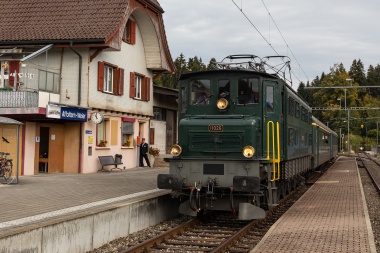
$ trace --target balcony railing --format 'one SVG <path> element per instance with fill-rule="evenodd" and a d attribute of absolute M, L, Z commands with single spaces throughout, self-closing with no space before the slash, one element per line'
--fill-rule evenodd
<path fill-rule="evenodd" d="M 39 96 L 38 91 L 34 90 L 26 91 L 16 91 L 5 89 L 0 89 L 0 108 L 21 108 L 38 107 L 38 102 Z"/>

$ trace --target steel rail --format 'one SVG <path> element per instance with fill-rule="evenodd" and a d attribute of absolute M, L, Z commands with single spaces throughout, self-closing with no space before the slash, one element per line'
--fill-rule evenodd
<path fill-rule="evenodd" d="M 380 178 L 375 176 L 368 167 L 360 155 L 360 154 L 364 154 L 368 160 L 369 159 L 372 162 L 379 166 L 380 166 L 380 163 L 377 161 L 371 158 L 368 154 L 364 153 L 359 153 L 359 155 L 358 156 L 367 172 L 376 189 L 380 196 Z"/>

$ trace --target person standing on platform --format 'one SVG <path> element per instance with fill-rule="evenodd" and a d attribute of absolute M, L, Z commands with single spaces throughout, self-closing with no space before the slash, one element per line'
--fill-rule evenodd
<path fill-rule="evenodd" d="M 139 164 L 140 162 L 140 167 L 144 167 L 143 158 L 144 158 L 149 168 L 150 166 L 151 168 L 150 163 L 148 156 L 149 146 L 145 141 L 145 138 L 142 138 L 142 141 L 140 145 L 140 159 Z"/>

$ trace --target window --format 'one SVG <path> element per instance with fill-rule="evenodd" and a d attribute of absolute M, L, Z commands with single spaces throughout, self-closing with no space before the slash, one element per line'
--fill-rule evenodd
<path fill-rule="evenodd" d="M 42 70 L 39 70 L 39 75 L 38 73 L 39 79 L 39 90 L 55 93 L 59 93 L 59 85 L 60 75 L 55 73 Z"/>
<path fill-rule="evenodd" d="M 259 82 L 258 78 L 240 78 L 238 82 L 238 104 L 242 105 L 249 104 L 258 104 L 259 100 Z"/>
<path fill-rule="evenodd" d="M 121 142 L 123 146 L 128 146 L 126 147 L 133 146 L 133 142 L 134 126 L 134 122 L 122 122 L 122 138 Z"/>
<path fill-rule="evenodd" d="M 103 62 L 98 62 L 98 90 L 103 92 L 110 93 L 116 95 L 123 95 L 124 93 L 124 69 L 118 67 L 109 63 Z"/>
<path fill-rule="evenodd" d="M 98 124 L 97 125 L 96 133 L 97 143 L 96 141 L 97 145 L 98 146 L 102 147 L 107 146 L 106 130 L 106 126 L 105 121 L 102 122 Z"/>
<path fill-rule="evenodd" d="M 296 112 L 295 116 L 298 118 L 300 118 L 300 106 L 298 102 L 297 101 L 295 105 L 297 106 L 295 106 Z"/>
<path fill-rule="evenodd" d="M 134 80 L 135 78 L 134 85 L 135 85 L 134 89 L 135 97 L 133 98 L 140 99 L 141 99 L 141 80 L 142 80 L 141 76 L 135 75 L 135 76 Z"/>
<path fill-rule="evenodd" d="M 298 133 L 296 129 L 292 128 L 288 128 L 288 145 L 291 146 L 295 145 L 299 142 L 297 142 L 297 137 Z"/>
<path fill-rule="evenodd" d="M 129 44 L 135 44 L 136 42 L 136 24 L 134 20 L 128 19 L 128 20 L 125 27 L 123 35 L 123 41 L 124 41 Z"/>
<path fill-rule="evenodd" d="M 230 95 L 230 81 L 228 80 L 219 80 L 218 83 L 218 88 L 219 96 L 220 98 L 224 98 L 228 100 L 228 99 Z"/>
<path fill-rule="evenodd" d="M 112 67 L 105 65 L 104 68 L 104 74 L 105 72 L 104 79 L 104 87 L 103 91 L 112 93 L 113 83 L 113 73 L 114 69 Z"/>
<path fill-rule="evenodd" d="M 130 97 L 136 99 L 138 99 L 144 101 L 150 101 L 150 78 L 138 73 L 132 72 L 130 74 Z"/>
<path fill-rule="evenodd" d="M 288 100 L 289 107 L 288 110 L 289 115 L 290 115 L 294 116 L 295 114 L 295 102 L 293 98 L 289 97 Z"/>
<path fill-rule="evenodd" d="M 191 105 L 197 106 L 201 106 L 208 105 L 210 102 L 211 93 L 210 90 L 210 84 L 211 84 L 210 80 L 206 79 L 201 79 L 197 80 L 192 80 L 190 81 L 191 91 L 191 95 L 190 93 L 191 99 Z"/>
<path fill-rule="evenodd" d="M 166 109 L 163 108 L 153 107 L 153 119 L 157 120 L 166 121 Z"/>
<path fill-rule="evenodd" d="M 267 86 L 266 89 L 266 104 L 267 112 L 273 112 L 274 108 L 274 87 L 272 86 Z"/>

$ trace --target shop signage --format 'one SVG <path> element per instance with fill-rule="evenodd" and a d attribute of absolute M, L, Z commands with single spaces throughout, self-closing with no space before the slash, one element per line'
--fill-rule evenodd
<path fill-rule="evenodd" d="M 46 117 L 48 118 L 52 118 L 68 120 L 82 121 L 85 122 L 87 121 L 87 110 L 75 108 L 68 107 L 64 107 L 57 105 L 47 105 L 46 113 Z"/>

